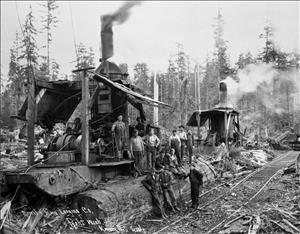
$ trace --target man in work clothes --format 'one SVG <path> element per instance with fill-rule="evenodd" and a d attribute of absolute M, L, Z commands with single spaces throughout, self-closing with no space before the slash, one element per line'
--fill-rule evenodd
<path fill-rule="evenodd" d="M 179 211 L 179 210 L 176 205 L 176 200 L 172 184 L 172 173 L 173 172 L 169 171 L 169 167 L 167 164 L 160 174 L 159 177 L 160 184 L 163 191 L 164 200 L 166 204 L 170 207 L 173 212 L 175 212 L 175 210 Z M 168 198 L 169 196 L 170 200 Z"/>
<path fill-rule="evenodd" d="M 152 200 L 154 206 L 159 212 L 159 213 L 163 219 L 167 217 L 164 210 L 161 199 L 160 200 L 161 189 L 159 181 L 159 176 L 156 174 L 154 169 L 152 169 L 151 172 L 151 174 L 148 174 L 144 180 L 143 179 L 142 183 L 145 187 L 151 194 Z"/>
<path fill-rule="evenodd" d="M 169 144 L 170 148 L 175 150 L 175 154 L 177 158 L 177 161 L 180 165 L 181 163 L 180 152 L 181 142 L 179 136 L 177 134 L 176 130 L 174 130 L 173 129 L 172 134 L 169 139 Z"/>
<path fill-rule="evenodd" d="M 189 160 L 189 164 L 191 164 L 192 160 L 193 151 L 194 143 L 194 138 L 193 134 L 191 130 L 188 130 L 187 137 L 187 145 Z"/>
<path fill-rule="evenodd" d="M 123 149 L 126 137 L 126 127 L 124 122 L 123 121 L 123 116 L 121 115 L 119 115 L 117 119 L 118 120 L 114 122 L 112 126 L 112 135 L 113 139 L 115 142 L 117 150 L 117 156 L 119 160 L 122 158 L 123 154 Z"/>
<path fill-rule="evenodd" d="M 179 131 L 178 135 L 180 139 L 181 143 L 181 147 L 180 162 L 180 166 L 183 161 L 183 159 L 185 152 L 185 147 L 187 139 L 187 136 L 183 125 L 179 126 Z"/>
<path fill-rule="evenodd" d="M 154 130 L 155 129 L 151 128 L 149 133 L 146 137 L 146 142 L 145 142 L 147 146 L 147 168 L 150 169 L 154 169 L 155 165 L 156 155 L 157 147 L 159 146 L 160 142 L 159 138 L 154 134 Z"/>
<path fill-rule="evenodd" d="M 159 155 L 156 159 L 155 164 L 155 168 L 156 170 L 160 170 L 164 168 L 165 160 L 165 154 L 162 150 L 159 154 Z"/>
<path fill-rule="evenodd" d="M 195 164 L 193 163 L 192 163 L 189 176 L 191 187 L 191 192 L 192 208 L 197 209 L 197 208 L 199 204 L 199 194 L 200 186 L 204 185 L 203 184 L 203 177 L 202 173 L 195 168 Z"/>
<path fill-rule="evenodd" d="M 130 151 L 131 153 L 134 157 L 134 165 L 139 175 L 141 175 L 142 165 L 142 161 L 144 154 L 144 143 L 142 139 L 138 134 L 138 130 L 135 129 L 133 133 L 133 135 L 130 140 Z"/>

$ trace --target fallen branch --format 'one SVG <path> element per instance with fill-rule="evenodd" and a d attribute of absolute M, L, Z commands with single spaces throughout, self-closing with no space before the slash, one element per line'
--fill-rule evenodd
<path fill-rule="evenodd" d="M 163 222 L 163 220 L 161 219 L 148 219 L 145 221 L 154 222 Z"/>
<path fill-rule="evenodd" d="M 38 223 L 42 218 L 44 216 L 46 205 L 46 203 L 44 202 L 39 210 L 37 214 L 33 220 L 31 224 L 29 224 L 28 228 L 26 228 L 27 233 L 29 233 L 29 234 L 33 232 L 35 228 Z"/>
<path fill-rule="evenodd" d="M 8 216 L 11 206 L 11 201 L 9 201 L 1 208 L 0 213 L 0 218 L 2 221 L 0 228 L 0 230 L 1 230 Z"/>
<path fill-rule="evenodd" d="M 270 222 L 274 224 L 280 228 L 284 231 L 288 233 L 295 234 L 293 232 L 286 230 L 286 228 L 282 226 L 282 225 L 277 222 L 273 220 L 270 220 Z"/>
<path fill-rule="evenodd" d="M 241 215 L 234 219 L 225 224 L 224 227 L 227 228 L 233 223 L 238 220 L 244 217 L 246 215 L 244 214 Z"/>
<path fill-rule="evenodd" d="M 280 209 L 280 208 L 277 207 L 272 204 L 275 210 L 276 210 L 280 213 L 287 218 L 291 218 L 297 220 L 297 218 L 296 218 L 291 214 L 290 213 Z"/>
<path fill-rule="evenodd" d="M 283 222 L 290 227 L 296 231 L 298 232 L 296 233 L 300 233 L 300 230 L 287 220 L 285 219 L 283 219 Z"/>

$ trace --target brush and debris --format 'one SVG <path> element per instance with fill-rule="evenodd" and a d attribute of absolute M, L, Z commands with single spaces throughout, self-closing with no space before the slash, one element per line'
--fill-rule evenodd
<path fill-rule="evenodd" d="M 291 170 L 291 167 L 295 169 L 298 162 L 298 158 L 295 163 L 292 164 L 274 179 L 263 192 L 255 202 L 252 207 L 246 207 L 242 209 L 237 217 L 229 221 L 223 226 L 223 230 L 219 231 L 219 234 L 232 234 L 237 233 L 254 234 L 271 233 L 275 234 L 284 233 L 296 234 L 300 233 L 300 181 L 299 176 L 296 170 Z"/>
<path fill-rule="evenodd" d="M 232 147 L 228 150 L 225 144 L 221 143 L 212 154 L 199 154 L 201 158 L 206 159 L 215 169 L 217 173 L 220 177 L 228 178 L 237 176 L 241 173 L 259 168 L 263 166 L 276 157 L 275 153 L 271 150 L 266 148 L 262 149 L 250 150 L 246 150 L 242 147 Z"/>

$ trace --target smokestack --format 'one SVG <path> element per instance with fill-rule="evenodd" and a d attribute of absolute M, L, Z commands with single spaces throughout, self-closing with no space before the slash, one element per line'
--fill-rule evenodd
<path fill-rule="evenodd" d="M 142 3 L 139 1 L 127 1 L 115 12 L 111 14 L 105 15 L 101 17 L 101 36 L 102 54 L 102 58 L 104 61 L 113 56 L 114 52 L 113 51 L 113 34 L 112 27 L 114 23 L 121 24 L 125 22 L 128 18 L 130 15 L 130 9 L 136 5 L 138 5 Z"/>
<path fill-rule="evenodd" d="M 112 21 L 110 20 L 110 16 L 106 15 L 101 17 L 101 26 L 102 24 L 101 31 L 101 40 L 102 56 L 102 60 L 104 61 L 113 56 L 113 36 L 112 25 Z"/>
<path fill-rule="evenodd" d="M 227 107 L 227 86 L 225 82 L 221 81 L 219 84 L 219 89 L 220 93 L 219 98 L 219 106 L 222 107 Z"/>

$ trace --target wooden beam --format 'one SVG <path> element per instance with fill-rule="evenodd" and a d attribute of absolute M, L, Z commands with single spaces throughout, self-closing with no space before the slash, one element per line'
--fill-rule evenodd
<path fill-rule="evenodd" d="M 62 81 L 50 82 L 36 79 L 36 86 L 40 88 L 44 88 L 49 89 L 56 91 L 62 91 L 62 92 L 66 90 L 66 86 L 69 91 L 73 91 L 73 92 L 81 89 L 81 86 L 79 81 Z"/>
<path fill-rule="evenodd" d="M 90 164 L 89 163 L 89 79 L 87 75 L 87 70 L 83 70 L 82 79 L 82 112 L 81 110 L 82 118 L 82 145 L 81 151 L 82 157 L 82 163 L 86 165 Z"/>
<path fill-rule="evenodd" d="M 27 127 L 27 164 L 30 166 L 34 164 L 34 137 L 35 117 L 35 111 L 36 107 L 35 102 L 35 85 L 34 78 L 32 72 L 32 66 L 28 67 L 28 78 L 27 76 L 28 84 L 28 101 L 27 118 L 28 122 Z"/>
<path fill-rule="evenodd" d="M 225 144 L 228 150 L 228 145 L 227 130 L 227 112 L 224 112 L 224 125 L 225 139 Z"/>

